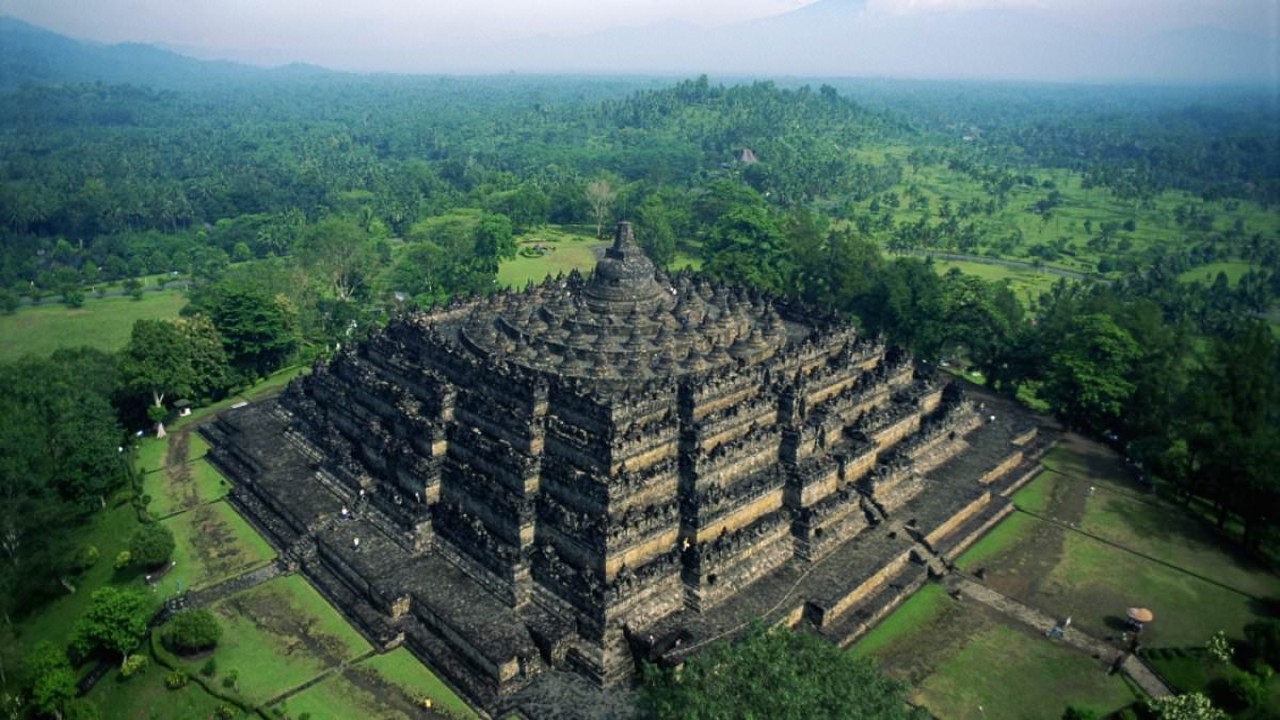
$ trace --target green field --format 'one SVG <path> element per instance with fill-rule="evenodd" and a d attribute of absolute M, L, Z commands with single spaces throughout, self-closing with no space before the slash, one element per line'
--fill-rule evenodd
<path fill-rule="evenodd" d="M 217 502 L 198 506 L 161 521 L 175 534 L 176 546 L 173 556 L 174 567 L 160 583 L 162 594 L 172 594 L 180 588 L 185 590 L 205 586 L 262 565 L 275 557 L 275 551 L 225 502 Z"/>
<path fill-rule="evenodd" d="M 1034 270 L 1005 266 L 1000 264 L 938 259 L 934 259 L 934 267 L 939 274 L 945 274 L 954 268 L 965 274 L 976 276 L 991 282 L 1005 282 L 1019 300 L 1028 303 L 1049 290 L 1059 280 L 1060 276 Z"/>
<path fill-rule="evenodd" d="M 422 695 L 432 698 L 435 706 L 445 708 L 463 717 L 475 717 L 474 711 L 446 685 L 404 648 L 399 648 L 388 653 L 365 660 L 361 665 L 376 672 L 388 681 L 395 684 L 416 695 Z"/>
<path fill-rule="evenodd" d="M 198 505 L 222 499 L 229 491 L 231 487 L 225 480 L 207 461 L 200 459 L 186 465 L 186 473 L 176 478 L 164 471 L 150 472 L 143 477 L 143 492 L 152 498 L 147 510 L 156 518 L 165 518 L 177 512 L 188 510 Z"/>
<path fill-rule="evenodd" d="M 171 690 L 165 687 L 164 677 L 168 670 L 153 661 L 142 674 L 128 679 L 119 679 L 117 673 L 109 673 L 93 690 L 87 697 L 99 707 L 103 720 L 150 720 L 155 717 L 167 720 L 203 720 L 214 717 L 214 712 L 224 703 L 206 692 L 203 688 L 193 683 L 180 690 Z"/>
<path fill-rule="evenodd" d="M 340 673 L 331 676 L 277 706 L 296 717 L 303 713 L 310 713 L 312 717 L 370 717 L 408 720 L 421 714 L 417 703 L 429 701 L 432 709 L 445 711 L 458 718 L 476 718 L 475 712 L 425 668 L 406 649 L 400 648 L 389 653 L 369 658 Z"/>
<path fill-rule="evenodd" d="M 987 586 L 1056 617 L 1073 617 L 1073 626 L 1099 639 L 1120 635 L 1126 608 L 1140 605 L 1153 609 L 1156 619 L 1142 635 L 1146 647 L 1199 647 L 1218 629 L 1238 639 L 1243 625 L 1259 618 L 1266 604 L 1260 599 L 1280 596 L 1280 577 L 1240 557 L 1199 519 L 1132 482 L 1113 453 L 1098 445 L 1071 436 L 1044 460 L 1048 469 L 1012 497 L 1018 510 L 955 560 L 964 572 L 984 568 Z M 1133 699 L 1125 683 L 1106 674 L 1091 657 L 1044 639 L 1041 634 L 975 603 L 952 601 L 938 585 L 928 585 L 855 644 L 853 652 L 879 659 L 886 671 L 913 686 L 913 699 L 941 718 L 1059 717 L 1068 702 L 1104 713 L 1114 711 Z"/>
<path fill-rule="evenodd" d="M 1182 191 L 1166 191 L 1143 203 L 1119 197 L 1102 188 L 1084 188 L 1081 174 L 1064 169 L 1036 168 L 1028 174 L 1038 185 L 1014 184 L 1002 207 L 956 219 L 974 226 L 977 242 L 973 247 L 956 247 L 945 240 L 923 249 L 987 256 L 1034 263 L 1033 246 L 1054 247 L 1053 257 L 1044 260 L 1044 267 L 1088 274 L 1098 273 L 1100 260 L 1128 258 L 1142 262 L 1170 250 L 1186 248 L 1207 233 L 1178 226 L 1174 220 L 1176 207 L 1189 205 L 1201 208 L 1213 216 L 1212 232 L 1224 232 L 1239 220 L 1245 237 L 1255 232 L 1265 235 L 1280 231 L 1280 216 L 1255 202 L 1226 200 L 1208 202 Z M 891 212 L 896 224 L 911 224 L 924 217 L 932 227 L 942 225 L 941 209 L 945 201 L 954 210 L 975 199 L 984 205 L 994 197 L 969 175 L 949 167 L 946 160 L 911 166 L 908 160 L 912 147 L 903 145 L 859 149 L 856 154 L 866 162 L 897 162 L 911 167 L 901 182 L 889 190 L 901 199 L 901 206 Z M 1037 294 L 1056 279 L 1053 275 L 964 261 L 947 265 L 991 280 L 1010 279 L 1020 299 Z M 1212 278 L 1222 269 L 1234 283 L 1248 267 L 1244 262 L 1227 262 L 1208 265 L 1186 273 L 1183 279 Z M 1035 203 L 1056 189 L 1061 201 L 1046 220 L 1030 211 Z M 1118 229 L 1106 242 L 1098 240 L 1104 222 L 1121 227 L 1132 221 L 1133 230 Z M 858 203 L 857 212 L 870 214 L 871 202 L 882 202 L 887 192 Z M 887 246 L 891 237 L 879 228 L 870 235 Z M 927 209 L 914 209 L 909 206 L 919 197 L 929 203 Z"/>
<path fill-rule="evenodd" d="M 117 572 L 113 565 L 116 555 L 127 548 L 129 538 L 138 526 L 137 515 L 123 492 L 112 499 L 107 509 L 94 515 L 85 527 L 78 529 L 74 542 L 75 547 L 94 546 L 99 552 L 99 561 L 81 575 L 69 579 L 78 590 L 62 596 L 42 608 L 34 615 L 18 623 L 19 637 L 28 648 L 41 640 L 63 645 L 67 642 L 73 625 L 89 606 L 93 590 L 108 584 L 141 586 L 137 573 L 131 570 Z"/>
<path fill-rule="evenodd" d="M 1243 262 L 1216 262 L 1200 266 L 1179 275 L 1179 279 L 1185 281 L 1198 281 L 1212 285 L 1215 281 L 1218 274 L 1222 273 L 1226 275 L 1229 285 L 1233 287 L 1237 284 L 1242 276 L 1252 268 L 1250 264 Z"/>
<path fill-rule="evenodd" d="M 263 703 L 316 677 L 327 669 L 369 651 L 369 644 L 300 576 L 284 576 L 220 601 L 211 608 L 224 628 L 223 639 L 215 653 L 221 678 L 233 670 L 237 671 L 239 693 L 253 703 Z M 195 673 L 201 662 L 192 660 L 189 671 Z"/>
<path fill-rule="evenodd" d="M 34 307 L 23 307 L 11 315 L 0 315 L 0 361 L 11 361 L 27 354 L 45 356 L 60 348 L 86 346 L 112 351 L 119 350 L 127 343 L 135 321 L 141 319 L 174 319 L 186 302 L 186 295 L 176 289 L 145 293 L 143 299 L 138 301 L 126 297 L 88 298 L 82 308 L 72 309 L 60 304 L 47 303 Z"/>
<path fill-rule="evenodd" d="M 927 584 L 909 598 L 897 609 L 860 639 L 851 651 L 860 656 L 874 656 L 876 652 L 893 643 L 900 637 L 913 633 L 933 621 L 938 617 L 949 600 L 944 589 L 938 584 Z"/>
<path fill-rule="evenodd" d="M 531 232 L 520 238 L 519 245 L 520 251 L 529 251 L 540 244 L 545 254 L 535 257 L 520 255 L 511 260 L 505 261 L 499 266 L 498 281 L 503 287 L 521 288 L 531 281 L 537 283 L 547 276 L 563 272 L 567 273 L 574 269 L 585 272 L 594 267 L 600 251 L 611 244 L 611 240 L 603 240 L 582 234 L 548 226 Z"/>
<path fill-rule="evenodd" d="M 946 659 L 912 694 L 911 699 L 949 720 L 1021 720 L 1025 718 L 1057 719 L 1068 704 L 1104 715 L 1131 703 L 1136 697 L 1119 675 L 1108 675 L 1106 665 L 1081 653 L 1033 634 L 996 624 L 979 632 L 958 652 Z"/>

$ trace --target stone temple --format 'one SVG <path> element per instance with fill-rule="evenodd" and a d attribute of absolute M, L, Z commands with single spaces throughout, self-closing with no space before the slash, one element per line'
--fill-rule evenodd
<path fill-rule="evenodd" d="M 276 399 L 224 413 L 205 429 L 214 463 L 236 483 L 231 500 L 281 552 L 282 562 L 303 573 L 380 648 L 404 644 L 486 712 L 541 718 L 606 715 L 604 699 L 635 677 L 640 661 L 677 662 L 704 644 L 743 631 L 754 619 L 806 628 L 844 644 L 851 641 L 1012 508 L 1006 496 L 1032 474 L 1053 433 L 1007 403 L 946 384 L 876 338 L 859 337 L 847 322 L 741 288 L 725 287 L 692 274 L 664 275 L 643 255 L 625 222 L 590 276 L 577 274 L 396 319 L 368 341 L 316 367 Z"/>

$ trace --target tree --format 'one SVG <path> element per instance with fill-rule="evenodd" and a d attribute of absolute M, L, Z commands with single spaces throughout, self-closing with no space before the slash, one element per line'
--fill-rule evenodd
<path fill-rule="evenodd" d="M 17 293 L 8 288 L 0 288 L 0 312 L 7 314 L 14 314 L 20 306 L 20 299 Z"/>
<path fill-rule="evenodd" d="M 635 233 L 637 241 L 652 261 L 660 267 L 667 267 L 675 258 L 676 243 L 675 234 L 665 208 L 657 194 L 651 194 L 635 209 Z"/>
<path fill-rule="evenodd" d="M 156 522 L 144 524 L 137 529 L 130 538 L 128 545 L 131 562 L 145 568 L 154 568 L 168 562 L 176 546 L 173 533 L 163 524 Z"/>
<path fill-rule="evenodd" d="M 609 212 L 616 197 L 616 193 L 607 179 L 601 178 L 589 182 L 585 189 L 585 195 L 591 207 L 592 214 L 597 226 L 597 238 L 603 237 L 603 228 L 609 217 Z"/>
<path fill-rule="evenodd" d="M 1183 421 L 1193 470 L 1194 488 L 1211 496 L 1217 508 L 1219 525 L 1225 524 L 1228 511 L 1238 512 L 1244 521 L 1245 545 L 1252 550 L 1258 548 L 1266 533 L 1272 531 L 1272 520 L 1280 516 L 1280 481 L 1273 471 L 1280 459 L 1280 350 L 1266 323 L 1250 320 L 1226 336 L 1215 341 L 1210 356 L 1189 385 L 1191 411 Z"/>
<path fill-rule="evenodd" d="M 97 651 L 102 650 L 119 654 L 123 662 L 145 635 L 152 610 L 147 596 L 137 591 L 108 585 L 93 592 L 89 607 L 83 616 L 76 621 L 72 632 L 71 647 L 80 657 L 87 657 Z"/>
<path fill-rule="evenodd" d="M 1115 426 L 1136 386 L 1129 379 L 1130 371 L 1139 354 L 1139 348 L 1129 333 L 1117 325 L 1112 317 L 1102 314 L 1090 314 L 1074 318 L 1058 352 L 1051 357 L 1051 367 L 1044 389 L 1044 396 L 1070 425 L 1101 432 Z"/>
<path fill-rule="evenodd" d="M 64 651 L 47 642 L 36 645 L 26 659 L 26 676 L 33 706 L 41 713 L 61 718 L 65 705 L 77 695 L 77 677 Z"/>
<path fill-rule="evenodd" d="M 1266 662 L 1274 668 L 1280 668 L 1280 620 L 1274 619 L 1265 619 L 1250 623 L 1244 627 L 1244 634 L 1250 653 Z"/>
<path fill-rule="evenodd" d="M 191 394 L 196 379 L 183 335 L 176 323 L 163 320 L 142 320 L 135 321 L 129 343 L 121 355 L 120 370 L 121 388 L 130 395 L 148 397 L 151 407 L 147 414 L 159 427 L 164 418 L 165 399 Z"/>
<path fill-rule="evenodd" d="M 219 399 L 228 388 L 230 383 L 228 359 L 223 344 L 223 340 L 211 318 L 203 314 L 196 314 L 188 317 L 179 319 L 177 323 L 191 368 L 191 392 L 199 398 Z"/>
<path fill-rule="evenodd" d="M 295 350 L 298 343 L 297 312 L 290 301 L 281 295 L 272 296 L 262 289 L 231 282 L 225 282 L 211 288 L 199 298 L 199 305 L 193 297 L 194 309 L 208 314 L 220 335 L 231 366 L 249 375 L 265 375 L 280 367 Z"/>
<path fill-rule="evenodd" d="M 974 276 L 963 274 L 955 268 L 944 276 L 942 284 L 944 315 L 942 350 L 945 356 L 954 352 L 964 354 L 982 371 L 989 384 L 998 376 L 998 365 L 1021 321 L 1022 308 L 1007 286 L 999 283 L 988 282 Z"/>
<path fill-rule="evenodd" d="M 513 234 L 511 220 L 504 215 L 496 214 L 485 214 L 477 224 L 474 233 L 474 255 L 479 262 L 496 273 L 498 265 L 501 260 L 515 258 L 517 249 Z"/>
<path fill-rule="evenodd" d="M 212 612 L 204 609 L 195 609 L 182 612 L 176 615 L 163 626 L 161 633 L 165 644 L 177 653 L 193 653 L 215 648 L 223 632 Z"/>
<path fill-rule="evenodd" d="M 636 702 L 643 717 L 655 719 L 680 718 L 686 720 L 708 720 L 754 718 L 819 720 L 826 718 L 845 720 L 899 719 L 907 717 L 904 687 L 880 674 L 869 660 L 857 657 L 820 638 L 788 630 L 757 627 L 738 643 L 721 642 L 706 649 L 685 663 L 679 671 L 658 669 L 646 664 Z"/>
<path fill-rule="evenodd" d="M 299 262 L 306 271 L 324 279 L 339 301 L 349 301 L 363 288 L 378 266 L 378 255 L 367 231 L 361 227 L 357 218 L 333 217 L 321 221 L 310 227 L 300 241 L 296 252 Z"/>
<path fill-rule="evenodd" d="M 792 274 L 791 260 L 781 228 L 765 207 L 757 206 L 740 206 L 730 210 L 719 218 L 708 234 L 706 242 L 704 272 L 729 283 L 753 285 L 765 291 L 781 295 L 787 290 L 786 281 Z"/>

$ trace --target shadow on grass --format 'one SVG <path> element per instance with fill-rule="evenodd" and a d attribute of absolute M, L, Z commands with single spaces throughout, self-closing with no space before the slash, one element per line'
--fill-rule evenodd
<path fill-rule="evenodd" d="M 1118 633 L 1123 632 L 1131 631 L 1128 620 L 1119 616 L 1109 615 L 1104 618 L 1104 623 L 1107 629 Z"/>
<path fill-rule="evenodd" d="M 1251 610 L 1259 616 L 1265 618 L 1280 618 L 1280 597 L 1254 597 L 1249 599 L 1249 606 Z"/>
<path fill-rule="evenodd" d="M 1168 542 L 1178 537 L 1191 537 L 1198 541 L 1209 541 L 1195 522 L 1189 522 L 1175 508 L 1154 506 L 1122 496 L 1112 496 L 1105 499 L 1104 512 L 1115 514 L 1123 519 L 1128 528 L 1136 535 L 1144 539 L 1163 542 Z"/>

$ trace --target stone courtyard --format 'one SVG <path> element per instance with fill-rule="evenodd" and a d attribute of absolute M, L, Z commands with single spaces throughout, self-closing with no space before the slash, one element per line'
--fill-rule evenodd
<path fill-rule="evenodd" d="M 279 399 L 226 412 L 203 430 L 213 446 L 209 458 L 236 483 L 230 499 L 272 543 L 379 647 L 405 645 L 488 713 L 542 718 L 612 716 L 641 661 L 676 663 L 709 642 L 735 636 L 757 619 L 806 629 L 847 645 L 1013 508 L 1006 496 L 1032 476 L 1057 434 L 1011 403 L 946 382 L 878 339 L 859 337 L 844 319 L 685 273 L 670 277 L 654 269 L 623 222 L 596 270 L 397 318 L 384 330 L 293 383 Z"/>

